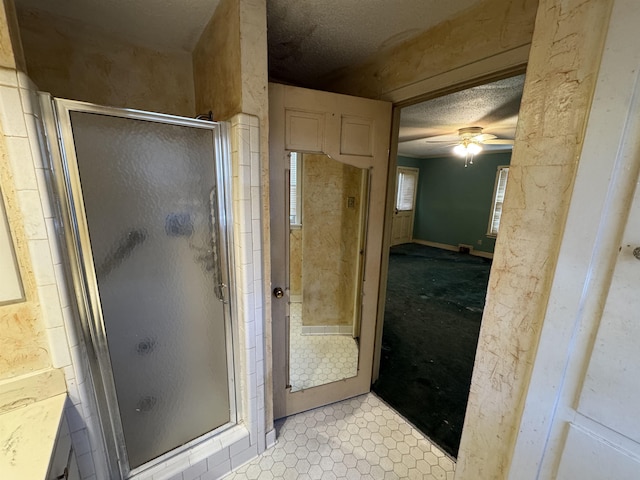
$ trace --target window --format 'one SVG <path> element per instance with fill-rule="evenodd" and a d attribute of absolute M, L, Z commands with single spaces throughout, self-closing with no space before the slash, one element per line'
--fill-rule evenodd
<path fill-rule="evenodd" d="M 399 211 L 408 211 L 413 210 L 416 189 L 417 177 L 417 169 L 413 169 L 398 167 L 396 202 L 395 208 Z"/>
<path fill-rule="evenodd" d="M 301 226 L 301 215 L 302 211 L 301 198 L 301 172 L 302 168 L 301 161 L 301 156 L 296 152 L 291 152 L 290 154 L 289 197 L 289 203 L 290 225 Z"/>
<path fill-rule="evenodd" d="M 492 208 L 487 235 L 495 237 L 498 233 L 501 218 L 503 202 L 504 200 L 508 176 L 509 166 L 499 166 L 497 171 L 492 204 Z"/>

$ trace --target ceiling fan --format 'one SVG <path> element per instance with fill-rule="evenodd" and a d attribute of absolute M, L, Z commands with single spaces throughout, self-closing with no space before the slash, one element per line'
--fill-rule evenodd
<path fill-rule="evenodd" d="M 458 129 L 458 139 L 455 143 L 450 141 L 451 136 L 447 136 L 449 140 L 441 140 L 436 137 L 431 137 L 424 140 L 428 143 L 439 143 L 445 141 L 453 145 L 453 152 L 459 156 L 465 158 L 465 167 L 472 165 L 474 156 L 481 152 L 483 149 L 482 145 L 513 145 L 515 140 L 509 139 L 499 139 L 496 135 L 483 133 L 483 128 L 475 126 L 462 128 Z"/>

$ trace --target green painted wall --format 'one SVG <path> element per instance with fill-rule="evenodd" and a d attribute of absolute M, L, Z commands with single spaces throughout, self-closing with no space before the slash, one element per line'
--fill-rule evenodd
<path fill-rule="evenodd" d="M 398 157 L 398 166 L 420 168 L 416 205 L 416 210 L 413 235 L 414 239 L 446 244 L 455 246 L 462 244 L 473 245 L 475 250 L 493 253 L 496 240 L 486 236 L 497 167 L 510 164 L 511 153 L 482 154 L 476 157 L 474 164 L 465 169 L 463 160 L 457 157 L 431 158 L 419 159 L 403 157 Z"/>

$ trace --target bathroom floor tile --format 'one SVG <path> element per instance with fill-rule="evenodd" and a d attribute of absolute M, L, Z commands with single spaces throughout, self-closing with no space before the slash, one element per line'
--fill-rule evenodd
<path fill-rule="evenodd" d="M 378 479 L 383 480 L 400 479 L 453 480 L 455 466 L 454 461 L 373 394 L 369 393 L 361 396 L 292 416 L 277 422 L 278 440 L 275 446 L 224 478 L 230 480 L 298 479 Z"/>
<path fill-rule="evenodd" d="M 302 303 L 291 303 L 290 308 L 290 382 L 293 392 L 316 386 L 352 377 L 357 374 L 358 352 L 358 343 L 349 335 L 302 335 Z"/>

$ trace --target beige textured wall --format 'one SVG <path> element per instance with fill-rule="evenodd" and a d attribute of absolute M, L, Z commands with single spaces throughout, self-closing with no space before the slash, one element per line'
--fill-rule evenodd
<path fill-rule="evenodd" d="M 266 0 L 221 0 L 212 18 L 204 30 L 193 52 L 194 83 L 196 94 L 196 106 L 199 112 L 213 111 L 216 119 L 225 120 L 238 113 L 247 113 L 260 117 L 262 130 L 267 130 L 266 120 L 268 111 L 267 94 L 266 14 Z"/>
<path fill-rule="evenodd" d="M 530 43 L 538 0 L 484 0 L 473 7 L 411 39 L 389 50 L 380 53 L 372 60 L 362 65 L 336 72 L 322 88 L 337 92 L 373 98 L 385 99 L 388 92 L 480 60 Z"/>
<path fill-rule="evenodd" d="M 304 261 L 302 266 L 303 294 L 303 310 L 302 317 L 303 325 L 352 325 L 354 312 L 353 307 L 354 290 L 356 286 L 356 271 L 358 255 L 358 236 L 361 169 L 338 162 L 325 155 L 304 154 L 303 159 L 303 214 L 302 243 Z M 353 209 L 347 207 L 347 199 L 350 195 L 356 199 Z"/>
<path fill-rule="evenodd" d="M 241 37 L 241 67 L 243 83 L 242 108 L 244 112 L 250 112 L 261 119 L 261 138 L 268 142 L 268 130 L 266 120 L 268 116 L 268 67 L 266 17 L 266 0 L 241 0 L 240 5 Z M 268 151 L 268 143 L 264 143 L 265 151 Z"/>
<path fill-rule="evenodd" d="M 242 112 L 242 80 L 240 46 L 240 7 L 239 0 L 221 0 L 213 16 L 205 28 L 193 52 L 193 64 L 196 110 L 200 113 L 205 113 L 211 110 L 214 114 L 214 118 L 223 120 Z"/>
<path fill-rule="evenodd" d="M 293 295 L 298 296 L 302 294 L 302 266 L 303 262 L 302 249 L 302 240 L 303 230 L 300 228 L 290 230 L 289 259 L 289 282 L 290 294 Z"/>
<path fill-rule="evenodd" d="M 0 306 L 0 381 L 50 367 L 51 367 L 42 311 L 39 303 L 35 279 L 32 268 L 28 247 L 24 221 L 21 214 L 9 161 L 6 138 L 0 124 L 0 190 L 2 195 L 14 244 L 25 296 L 25 301 Z M 0 3 L 0 67 L 14 68 L 24 64 L 19 36 L 15 33 L 17 26 L 12 1 Z"/>
<path fill-rule="evenodd" d="M 71 20 L 59 18 L 37 10 L 18 10 L 18 17 L 29 76 L 41 89 L 59 97 L 85 101 L 110 106 L 133 108 L 192 117 L 196 114 L 195 109 L 191 54 L 183 51 L 161 52 L 124 42 L 105 33 Z"/>
<path fill-rule="evenodd" d="M 502 219 L 492 268 L 456 475 L 456 479 L 504 478 L 508 469 L 547 304 L 563 231 L 599 64 L 611 5 L 610 0 L 541 0 L 531 50 Z"/>
<path fill-rule="evenodd" d="M 48 345 L 33 272 L 28 249 L 24 223 L 19 208 L 9 165 L 5 136 L 0 129 L 0 187 L 14 243 L 25 295 L 25 301 L 6 305 L 0 305 L 0 381 L 52 366 L 48 351 Z"/>
<path fill-rule="evenodd" d="M 13 47 L 10 35 L 9 28 L 7 28 L 8 23 L 7 16 L 6 6 L 4 2 L 0 2 L 0 67 L 11 68 L 15 68 L 15 61 L 13 53 Z"/>
<path fill-rule="evenodd" d="M 16 15 L 13 0 L 2 0 L 0 3 L 0 67 L 24 70 L 24 59 L 20 37 L 18 32 Z"/>
<path fill-rule="evenodd" d="M 341 259 L 340 268 L 341 274 L 339 287 L 342 292 L 342 309 L 351 321 L 347 324 L 352 325 L 354 320 L 356 295 L 359 277 L 359 254 L 361 239 L 362 223 L 360 217 L 363 194 L 361 190 L 363 170 L 344 164 L 343 173 L 341 210 L 342 216 L 340 247 L 340 255 Z M 348 197 L 353 197 L 353 206 L 348 207 Z"/>

